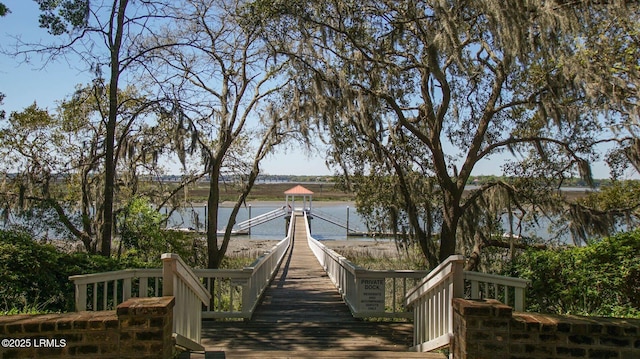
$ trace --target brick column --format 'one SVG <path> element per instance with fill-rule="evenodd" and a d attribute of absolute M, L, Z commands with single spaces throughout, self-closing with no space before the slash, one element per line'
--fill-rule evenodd
<path fill-rule="evenodd" d="M 508 357 L 509 351 L 509 332 L 512 315 L 512 308 L 495 300 L 467 300 L 459 298 L 453 298 L 454 319 L 454 337 L 451 349 L 455 359 L 474 359 Z"/>
<path fill-rule="evenodd" d="M 174 353 L 174 345 L 172 336 L 174 297 L 162 297 L 158 298 L 137 298 L 128 300 L 117 307 L 117 313 L 120 329 L 120 358 L 150 359 L 155 358 L 161 359 L 172 358 Z"/>

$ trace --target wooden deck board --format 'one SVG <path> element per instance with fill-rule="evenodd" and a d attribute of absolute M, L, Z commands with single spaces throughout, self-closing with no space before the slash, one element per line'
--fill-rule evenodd
<path fill-rule="evenodd" d="M 298 351 L 393 351 L 406 352 L 412 344 L 413 325 L 409 323 L 364 321 L 352 317 L 351 313 L 333 284 L 307 245 L 304 217 L 295 217 L 295 234 L 293 243 L 271 285 L 266 291 L 262 302 L 258 307 L 252 320 L 244 322 L 204 322 L 202 343 L 209 351 L 227 353 L 242 351 L 281 351 L 285 352 Z M 341 357 L 333 354 L 325 357 Z M 313 355 L 313 359 L 324 356 Z"/>
<path fill-rule="evenodd" d="M 192 354 L 191 359 L 252 359 L 256 358 L 265 359 L 281 359 L 285 358 L 296 359 L 396 359 L 409 359 L 413 358 L 428 359 L 447 359 L 441 354 L 402 352 L 387 352 L 365 351 L 354 352 L 352 351 L 261 351 L 241 351 L 232 350 L 226 351 L 208 352 L 206 356 L 202 354 Z"/>

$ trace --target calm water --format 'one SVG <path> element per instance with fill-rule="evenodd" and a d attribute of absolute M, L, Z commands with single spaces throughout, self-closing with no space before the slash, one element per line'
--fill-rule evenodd
<path fill-rule="evenodd" d="M 316 210 L 335 218 L 346 224 L 347 210 L 349 214 L 349 228 L 355 231 L 366 231 L 366 227 L 362 219 L 355 210 L 352 203 L 347 202 L 337 203 L 331 203 L 313 202 L 312 211 Z M 168 227 L 181 228 L 196 228 L 205 229 L 205 206 L 194 206 L 175 211 L 169 218 Z M 260 239 L 281 240 L 286 234 L 286 224 L 283 216 L 266 223 L 255 226 L 251 229 L 251 235 L 240 237 L 248 239 Z M 346 229 L 318 218 L 314 218 L 311 223 L 312 234 L 319 240 L 343 240 L 347 238 Z M 550 221 L 545 218 L 541 218 L 538 226 L 533 226 L 522 231 L 523 237 L 536 237 L 544 239 L 548 239 L 555 236 L 549 231 Z M 251 204 L 251 214 L 252 218 L 281 207 L 284 203 L 272 202 L 256 202 Z M 219 230 L 226 224 L 232 208 L 221 207 L 219 214 Z M 249 207 L 242 207 L 238 213 L 237 222 L 241 222 L 249 218 Z M 56 231 L 52 229 L 46 229 L 47 238 L 58 238 Z M 506 214 L 503 219 L 503 227 L 506 233 L 509 229 Z M 9 223 L 20 224 L 20 220 L 11 217 Z M 5 222 L 0 220 L 0 229 L 9 225 Z M 571 243 L 569 236 L 565 236 L 561 241 Z M 367 237 L 348 237 L 352 239 L 367 240 Z M 377 240 L 382 239 L 377 236 Z"/>
<path fill-rule="evenodd" d="M 200 223 L 199 229 L 204 229 L 205 207 L 193 207 L 174 212 L 169 218 L 168 227 L 178 227 L 199 228 L 196 224 L 198 219 Z M 287 228 L 284 217 L 280 217 L 263 224 L 252 227 L 250 236 L 242 237 L 250 239 L 268 239 L 279 240 L 285 237 Z M 316 218 L 311 221 L 311 231 L 315 238 L 321 240 L 346 239 L 346 229 L 323 220 Z M 318 204 L 314 203 L 312 208 L 337 218 L 346 224 L 347 210 L 347 204 Z M 270 203 L 252 203 L 251 208 L 251 219 L 278 208 L 282 204 Z M 349 229 L 365 231 L 366 227 L 362 220 L 353 207 L 349 207 Z M 232 209 L 221 207 L 218 216 L 218 226 L 221 231 L 228 219 Z M 249 219 L 249 207 L 240 209 L 236 219 L 237 223 Z"/>
<path fill-rule="evenodd" d="M 358 214 L 352 204 L 343 203 L 337 204 L 325 204 L 321 203 L 313 203 L 312 209 L 339 219 L 346 224 L 347 210 L 349 214 L 349 228 L 356 231 L 366 231 L 366 227 L 362 219 Z M 174 212 L 169 220 L 169 227 L 183 227 L 198 228 L 195 218 L 200 220 L 200 229 L 204 230 L 205 209 L 203 206 L 184 209 Z M 242 238 L 255 239 L 266 239 L 281 240 L 286 234 L 286 224 L 284 218 L 280 217 L 266 223 L 255 226 L 251 229 L 251 235 Z M 343 240 L 347 238 L 346 229 L 318 218 L 314 218 L 311 222 L 311 230 L 314 237 L 320 240 Z M 523 237 L 531 237 L 536 236 L 543 239 L 548 239 L 553 236 L 549 231 L 550 220 L 542 218 L 539 226 L 529 227 L 522 231 Z M 278 208 L 282 204 L 272 203 L 252 203 L 251 218 L 255 217 Z M 219 213 L 219 229 L 221 230 L 226 223 L 232 209 L 222 207 Z M 241 208 L 237 218 L 237 223 L 249 219 L 249 207 Z M 505 232 L 510 231 L 506 214 L 503 219 L 503 226 Z M 367 237 L 349 237 L 353 239 L 367 240 Z M 571 238 L 562 238 L 564 242 L 569 242 Z M 382 239 L 378 236 L 377 240 Z"/>

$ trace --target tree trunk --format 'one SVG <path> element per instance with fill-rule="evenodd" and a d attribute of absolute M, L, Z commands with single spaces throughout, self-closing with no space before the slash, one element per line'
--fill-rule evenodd
<path fill-rule="evenodd" d="M 102 227 L 101 254 L 108 257 L 111 253 L 111 242 L 113 223 L 113 207 L 115 179 L 114 149 L 117 103 L 117 93 L 113 93 L 117 89 L 117 80 L 110 82 L 116 85 L 111 87 L 109 97 L 110 105 L 109 116 L 106 128 L 105 151 L 105 177 L 104 198 Z"/>
<path fill-rule="evenodd" d="M 212 269 L 219 268 L 222 259 L 219 254 L 217 233 L 219 205 L 219 176 L 221 168 L 221 161 L 215 160 L 210 173 L 210 188 L 207 206 L 208 204 L 207 225 L 207 247 L 208 263 L 207 268 Z"/>
<path fill-rule="evenodd" d="M 442 228 L 441 227 L 440 239 L 439 262 L 442 263 L 450 256 L 455 254 L 456 250 L 457 232 L 457 228 L 461 215 L 461 211 L 459 205 L 459 196 L 450 189 L 448 192 L 445 188 L 444 197 L 444 206 Z"/>
<path fill-rule="evenodd" d="M 108 257 L 111 255 L 111 246 L 113 223 L 113 207 L 115 184 L 116 167 L 114 162 L 115 134 L 118 113 L 118 84 L 120 72 L 120 51 L 122 43 L 125 11 L 129 0 L 120 0 L 117 9 L 116 21 L 115 28 L 112 24 L 110 30 L 116 32 L 109 35 L 113 36 L 113 43 L 110 44 L 111 57 L 110 62 L 109 105 L 109 110 L 108 119 L 106 127 L 105 150 L 105 177 L 103 219 L 103 224 L 101 236 L 101 254 Z"/>

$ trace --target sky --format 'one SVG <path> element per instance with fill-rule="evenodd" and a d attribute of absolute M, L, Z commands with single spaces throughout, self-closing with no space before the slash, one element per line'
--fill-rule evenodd
<path fill-rule="evenodd" d="M 73 93 L 76 85 L 89 82 L 91 78 L 89 74 L 78 69 L 79 66 L 62 61 L 47 64 L 43 69 L 43 62 L 38 58 L 32 58 L 28 64 L 19 59 L 0 53 L 0 92 L 6 95 L 1 108 L 6 111 L 7 115 L 14 111 L 20 111 L 36 102 L 39 107 L 46 108 L 52 111 L 56 109 L 57 103 Z M 25 41 L 36 42 L 40 40 L 46 41 L 52 37 L 45 30 L 38 27 L 38 8 L 36 2 L 32 0 L 3 0 L 4 4 L 10 9 L 11 13 L 0 19 L 0 48 L 10 50 L 12 45 L 16 43 L 15 37 L 19 37 Z M 334 172 L 326 167 L 324 157 L 319 153 L 311 153 L 301 148 L 295 148 L 277 151 L 265 159 L 261 166 L 263 173 L 275 175 L 330 175 Z"/>
<path fill-rule="evenodd" d="M 45 67 L 40 58 L 32 58 L 30 63 L 25 63 L 20 59 L 0 53 L 0 92 L 6 95 L 2 108 L 8 114 L 14 111 L 19 111 L 36 102 L 39 107 L 55 111 L 58 102 L 71 95 L 76 85 L 90 82 L 90 74 L 80 70 L 79 66 L 63 61 L 48 63 Z M 44 30 L 38 27 L 38 7 L 34 0 L 2 0 L 12 13 L 0 19 L 0 49 L 10 50 L 17 36 L 28 42 L 46 41 L 52 37 Z M 266 158 L 261 165 L 262 173 L 274 175 L 334 175 L 334 170 L 327 168 L 323 150 L 311 153 L 302 148 L 295 147 L 277 151 Z M 472 175 L 502 175 L 501 167 L 507 157 L 495 156 L 477 163 Z M 597 163 L 592 167 L 595 178 L 605 178 L 609 176 L 608 170 L 603 163 Z"/>

